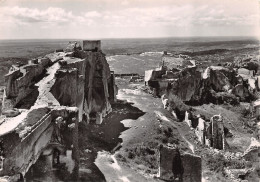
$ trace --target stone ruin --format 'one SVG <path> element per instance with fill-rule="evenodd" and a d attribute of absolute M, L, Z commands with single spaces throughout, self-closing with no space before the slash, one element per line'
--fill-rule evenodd
<path fill-rule="evenodd" d="M 249 62 L 245 68 L 234 68 L 234 66 L 225 67 L 221 66 L 210 66 L 205 69 L 192 60 L 180 58 L 170 57 L 163 55 L 162 60 L 159 67 L 153 70 L 147 70 L 145 73 L 145 84 L 149 86 L 154 93 L 154 95 L 161 96 L 170 92 L 176 95 L 186 103 L 192 105 L 200 105 L 206 103 L 221 104 L 226 102 L 235 105 L 239 103 L 239 101 L 248 102 L 254 101 L 256 96 L 257 98 L 260 90 L 258 70 L 260 67 L 258 62 Z M 249 66 L 251 64 L 257 64 L 257 71 L 254 66 Z"/>
<path fill-rule="evenodd" d="M 212 103 L 215 104 L 225 104 L 238 105 L 242 102 L 251 103 L 252 118 L 251 119 L 255 121 L 260 117 L 260 96 L 260 84 L 259 80 L 260 66 L 259 62 L 253 58 L 249 58 L 246 60 L 235 61 L 231 64 L 226 66 L 210 66 L 205 69 L 191 60 L 191 58 L 183 56 L 170 56 L 165 53 L 162 57 L 160 67 L 153 70 L 147 70 L 145 73 L 145 85 L 148 85 L 152 91 L 154 96 L 161 97 L 165 109 L 169 109 L 171 102 L 175 102 L 175 97 L 177 97 L 185 104 L 193 106 Z M 218 116 L 213 116 L 210 122 L 205 122 L 201 117 L 191 116 L 185 120 L 190 126 L 195 124 L 194 128 L 199 140 L 202 144 L 219 149 L 224 149 L 225 144 L 224 133 L 224 128 L 222 119 L 215 121 Z M 184 113 L 176 112 L 173 107 L 173 115 L 182 121 L 184 118 Z M 257 124 L 254 121 L 253 125 Z"/>
<path fill-rule="evenodd" d="M 100 48 L 100 41 L 83 41 L 83 49 L 76 43 L 69 43 L 67 48 L 62 51 L 58 51 L 36 59 L 29 60 L 27 65 L 19 66 L 12 66 L 5 78 L 7 84 L 3 101 L 3 109 L 0 125 L 0 155 L 1 161 L 0 176 L 9 176 L 8 181 L 14 181 L 23 178 L 29 169 L 38 159 L 44 153 L 47 155 L 54 155 L 56 150 L 61 154 L 68 149 L 72 149 L 73 157 L 77 165 L 77 142 L 78 122 L 92 123 L 101 124 L 103 119 L 112 109 L 110 105 L 116 101 L 117 88 L 115 82 L 114 72 L 110 71 L 109 66 L 104 55 Z M 50 152 L 43 152 L 47 149 Z"/>
<path fill-rule="evenodd" d="M 159 177 L 164 180 L 170 180 L 188 182 L 200 182 L 202 178 L 201 173 L 202 175 L 202 168 L 201 157 L 198 156 L 193 154 L 187 153 L 181 153 L 177 147 L 164 145 L 160 147 L 160 156 Z"/>
<path fill-rule="evenodd" d="M 100 41 L 83 41 L 83 50 L 78 47 L 78 43 L 69 43 L 67 48 L 63 50 L 67 52 L 57 52 L 46 55 L 45 57 L 29 60 L 27 64 L 20 67 L 12 67 L 9 72 L 5 77 L 7 83 L 6 92 L 6 96 L 3 111 L 10 109 L 19 107 L 29 94 L 34 93 L 38 86 L 38 98 L 40 93 L 48 90 L 49 94 L 43 93 L 42 97 L 46 97 L 38 104 L 51 105 L 75 106 L 79 108 L 79 112 L 80 122 L 84 116 L 87 122 L 96 117 L 96 123 L 101 123 L 104 116 L 111 111 L 111 105 L 116 99 L 117 87 L 116 89 L 115 82 L 114 73 L 110 71 L 109 66 L 105 58 L 105 56 L 100 49 Z M 48 75 L 49 82 L 40 83 L 41 79 L 46 80 L 47 76 Z M 53 77 L 49 78 L 51 73 Z M 34 84 L 38 82 L 38 85 Z"/>
<path fill-rule="evenodd" d="M 247 167 L 242 169 L 226 169 L 225 172 L 228 177 L 233 181 L 239 181 L 238 179 L 240 179 L 240 181 L 243 181 L 243 180 L 253 182 L 257 182 L 259 181 L 260 171 L 260 143 L 255 138 L 251 138 L 251 143 L 247 149 L 238 160 L 244 160 L 252 165 L 249 166 L 251 167 Z"/>
<path fill-rule="evenodd" d="M 207 122 L 199 115 L 195 117 L 191 117 L 191 112 L 186 111 L 185 116 L 184 122 L 186 122 L 190 128 L 194 129 L 194 131 L 200 143 L 209 147 L 213 147 L 213 148 L 221 150 L 225 150 L 225 146 L 226 144 L 224 128 L 223 117 L 220 115 L 216 115 L 212 116 L 209 122 Z"/>

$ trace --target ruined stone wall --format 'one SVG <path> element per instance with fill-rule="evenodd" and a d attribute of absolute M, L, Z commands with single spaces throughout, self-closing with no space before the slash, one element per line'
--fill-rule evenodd
<path fill-rule="evenodd" d="M 7 87 L 6 91 L 7 93 L 7 97 L 5 106 L 9 107 L 4 109 L 9 109 L 16 106 L 19 102 L 29 95 L 34 90 L 38 88 L 34 84 L 41 79 L 46 71 L 46 67 L 60 60 L 61 69 L 57 71 L 55 82 L 51 89 L 52 95 L 48 94 L 44 96 L 50 98 L 54 96 L 55 100 L 59 101 L 61 105 L 70 106 L 75 106 L 79 108 L 79 119 L 82 120 L 84 115 L 86 116 L 88 123 L 91 117 L 100 118 L 95 121 L 100 124 L 103 118 L 111 111 L 111 106 L 110 102 L 114 102 L 116 99 L 115 95 L 117 94 L 114 77 L 111 77 L 111 73 L 104 54 L 100 51 L 100 41 L 84 41 L 83 45 L 87 47 L 98 46 L 98 50 L 84 49 L 89 51 L 71 48 L 76 52 L 59 52 L 46 55 L 45 57 L 29 61 L 30 63 L 10 72 L 10 73 L 6 75 Z"/>
<path fill-rule="evenodd" d="M 224 133 L 224 126 L 222 116 L 218 115 L 216 115 L 211 118 L 212 128 L 212 147 L 218 149 L 222 150 L 223 148 L 224 150 L 224 142 L 225 138 Z"/>
<path fill-rule="evenodd" d="M 198 182 L 202 181 L 202 164 L 201 157 L 193 154 L 185 153 L 183 153 L 181 158 L 182 158 L 183 167 L 184 169 L 183 178 L 183 182 Z"/>
<path fill-rule="evenodd" d="M 84 40 L 83 43 L 83 50 L 86 51 L 100 51 L 101 49 L 101 44 L 100 40 Z"/>
<path fill-rule="evenodd" d="M 179 181 L 190 182 L 200 182 L 202 179 L 202 172 L 201 157 L 192 154 L 186 153 L 181 153 L 178 149 L 174 147 L 162 146 L 160 150 L 160 178 L 166 180 L 167 180 L 171 179 L 175 177 L 179 179 Z"/>
<path fill-rule="evenodd" d="M 5 76 L 5 80 L 7 84 L 6 90 L 6 94 L 7 98 L 11 100 L 13 108 L 19 101 L 23 99 L 32 92 L 34 88 L 33 87 L 36 82 L 45 74 L 45 68 L 49 65 L 50 61 L 48 58 L 39 58 L 36 62 L 35 64 L 31 63 L 25 65 L 20 67 L 15 70 L 10 70 L 8 74 L 6 75 Z"/>
<path fill-rule="evenodd" d="M 225 142 L 224 126 L 223 119 L 221 115 L 215 115 L 209 120 L 211 121 L 207 122 L 200 117 L 198 118 L 198 122 L 196 125 L 195 129 L 195 133 L 200 143 L 209 147 L 212 147 L 221 150 L 225 149 Z M 191 127 L 193 122 L 196 122 L 197 118 L 192 118 L 190 127 Z"/>

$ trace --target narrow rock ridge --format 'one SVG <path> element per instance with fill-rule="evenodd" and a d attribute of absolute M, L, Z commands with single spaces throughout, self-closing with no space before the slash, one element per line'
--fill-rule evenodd
<path fill-rule="evenodd" d="M 75 147 L 77 141 L 71 138 L 77 137 L 72 133 L 77 131 L 77 122 L 84 122 L 88 123 L 93 121 L 98 124 L 102 123 L 102 120 L 112 109 L 110 104 L 116 101 L 117 88 L 115 84 L 115 80 L 114 73 L 110 71 L 105 55 L 101 52 L 100 41 L 83 41 L 83 51 L 78 43 L 70 43 L 64 51 L 51 53 L 44 57 L 31 60 L 26 65 L 19 67 L 14 65 L 5 77 L 7 83 L 5 103 L 2 109 L 4 114 L 3 118 L 0 122 L 0 153 L 1 161 L 0 176 L 10 176 L 9 180 L 14 181 L 25 176 L 31 165 L 35 163 L 46 147 L 53 149 L 57 144 L 62 148 L 69 149 L 73 143 Z M 19 103 L 34 93 L 39 93 L 35 96 L 36 100 L 30 105 L 29 109 L 24 109 L 16 108 L 17 104 L 22 107 Z M 59 140 L 55 139 L 58 134 Z M 62 131 L 67 131 L 67 133 L 62 133 Z"/>

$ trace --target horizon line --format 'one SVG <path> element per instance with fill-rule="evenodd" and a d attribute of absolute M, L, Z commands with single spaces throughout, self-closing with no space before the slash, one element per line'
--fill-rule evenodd
<path fill-rule="evenodd" d="M 70 39 L 79 40 L 101 40 L 118 39 L 152 39 L 169 38 L 203 38 L 226 37 L 243 38 L 255 38 L 260 40 L 260 36 L 255 36 L 243 35 L 239 36 L 239 35 L 234 36 L 226 35 L 222 35 L 220 36 L 171 36 L 153 37 L 121 37 L 117 37 L 111 38 L 113 37 L 107 38 L 0 38 L 0 40 L 72 40 Z"/>

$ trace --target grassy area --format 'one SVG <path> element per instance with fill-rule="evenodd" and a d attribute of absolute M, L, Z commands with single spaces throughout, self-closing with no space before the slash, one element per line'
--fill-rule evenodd
<path fill-rule="evenodd" d="M 167 122 L 161 121 L 161 126 L 151 124 L 151 125 L 147 132 L 154 133 L 149 138 L 144 135 L 143 139 L 138 139 L 143 142 L 136 143 L 132 145 L 128 145 L 118 151 L 116 155 L 116 158 L 123 163 L 136 170 L 147 175 L 154 175 L 158 173 L 158 169 L 159 165 L 158 161 L 159 157 L 159 151 L 160 145 L 169 143 L 173 145 L 178 146 L 181 151 L 187 151 L 189 150 L 186 143 L 185 143 L 175 127 Z"/>

